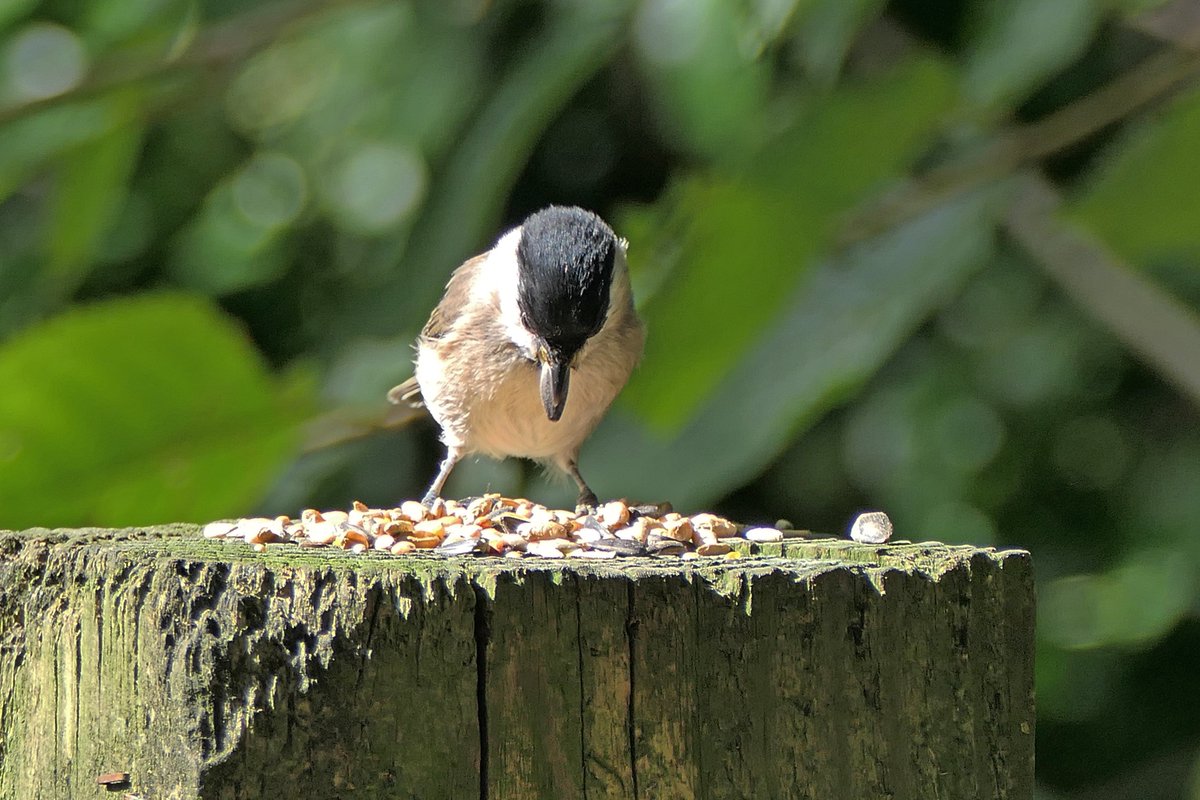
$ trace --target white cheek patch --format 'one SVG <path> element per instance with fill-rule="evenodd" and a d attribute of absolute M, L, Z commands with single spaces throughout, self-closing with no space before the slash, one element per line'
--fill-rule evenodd
<path fill-rule="evenodd" d="M 472 299 L 476 303 L 497 307 L 499 314 L 499 319 L 508 338 L 522 350 L 528 357 L 533 358 L 537 350 L 533 335 L 522 324 L 517 295 L 518 272 L 517 248 L 521 235 L 521 227 L 517 227 L 503 235 L 490 252 L 486 262 L 482 267 L 482 279 L 477 283 Z"/>

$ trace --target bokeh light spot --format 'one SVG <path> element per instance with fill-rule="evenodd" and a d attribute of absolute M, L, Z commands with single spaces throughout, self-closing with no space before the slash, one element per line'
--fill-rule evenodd
<path fill-rule="evenodd" d="M 1039 593 L 1039 628 L 1048 640 L 1064 648 L 1086 648 L 1116 645 L 1140 647 L 1154 641 L 1169 632 L 1187 611 L 1196 587 L 1194 566 L 1183 552 L 1154 549 L 1136 553 L 1124 563 L 1107 573 L 1069 576 L 1052 581 Z"/>
<path fill-rule="evenodd" d="M 1019 407 L 1029 408 L 1049 401 L 1069 388 L 1077 378 L 1076 365 L 1078 359 L 1074 342 L 1064 336 L 1062 328 L 1052 323 L 1033 326 L 1016 336 L 1003 347 L 988 353 L 981 361 L 982 377 L 1000 399 Z"/>
<path fill-rule="evenodd" d="M 87 67 L 86 54 L 81 40 L 68 29 L 52 23 L 35 23 L 28 26 L 13 38 L 5 54 L 5 64 L 8 84 L 13 95 L 23 100 L 37 100 L 61 94 L 77 86 L 84 77 Z"/>
<path fill-rule="evenodd" d="M 303 169 L 294 159 L 280 152 L 257 153 L 234 178 L 232 189 L 236 208 L 252 223 L 263 228 L 283 227 L 292 222 L 304 207 L 307 194 L 307 185 Z"/>
<path fill-rule="evenodd" d="M 425 166 L 419 155 L 410 148 L 398 145 L 376 144 L 363 147 L 351 153 L 336 172 L 330 196 L 331 209 L 347 227 L 365 233 L 379 233 L 398 223 L 414 210 L 424 194 L 427 178 Z"/>
<path fill-rule="evenodd" d="M 962 501 L 954 500 L 937 505 L 924 515 L 920 529 L 912 534 L 922 539 L 930 539 L 952 544 L 964 543 L 979 546 L 986 546 L 994 542 L 996 538 L 995 524 L 989 516 L 977 507 Z"/>
<path fill-rule="evenodd" d="M 276 45 L 250 61 L 232 83 L 226 97 L 228 114 L 233 125 L 248 133 L 254 133 L 290 123 L 312 110 L 321 93 L 333 82 L 338 70 L 337 57 L 318 41 L 300 40 Z"/>
<path fill-rule="evenodd" d="M 1001 418 L 991 406 L 975 397 L 960 397 L 947 404 L 936 418 L 931 433 L 942 460 L 951 467 L 966 473 L 974 473 L 986 466 L 998 453 L 1004 441 L 1005 429 Z"/>
<path fill-rule="evenodd" d="M 1043 280 L 1031 272 L 1027 264 L 1015 258 L 999 255 L 995 266 L 985 271 L 968 285 L 957 300 L 941 311 L 938 317 L 939 331 L 950 340 L 963 348 L 976 349 L 996 346 L 1027 328 L 1044 294 Z"/>
<path fill-rule="evenodd" d="M 710 3 L 705 0 L 649 0 L 641 5 L 634 22 L 634 38 L 639 54 L 649 62 L 664 65 L 677 65 L 687 62 L 698 55 L 707 30 Z"/>
<path fill-rule="evenodd" d="M 848 423 L 844 436 L 843 458 L 847 472 L 858 486 L 871 489 L 880 489 L 890 486 L 899 475 L 911 470 L 918 448 L 918 437 L 908 410 L 906 393 L 899 391 L 889 391 L 873 396 L 855 410 Z"/>

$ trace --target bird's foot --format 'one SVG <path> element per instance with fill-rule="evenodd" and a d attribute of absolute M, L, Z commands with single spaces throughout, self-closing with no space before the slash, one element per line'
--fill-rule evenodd
<path fill-rule="evenodd" d="M 439 516 L 442 513 L 444 513 L 445 503 L 439 494 L 431 491 L 427 493 L 422 499 L 421 504 L 435 516 Z"/>
<path fill-rule="evenodd" d="M 575 509 L 577 515 L 587 515 L 594 514 L 599 504 L 598 497 L 592 492 L 588 491 L 580 494 Z"/>

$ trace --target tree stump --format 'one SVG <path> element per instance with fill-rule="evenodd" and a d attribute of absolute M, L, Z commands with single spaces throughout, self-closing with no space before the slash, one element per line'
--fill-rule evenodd
<path fill-rule="evenodd" d="M 243 544 L 204 541 L 195 525 L 148 529 L 0 532 L 0 798 L 454 798 L 647 798 L 1032 798 L 1033 781 L 1033 584 L 1029 554 L 929 544 L 878 546 L 826 539 L 753 547 L 739 559 L 642 559 L 595 562 L 375 556 L 277 546 L 259 555 Z"/>

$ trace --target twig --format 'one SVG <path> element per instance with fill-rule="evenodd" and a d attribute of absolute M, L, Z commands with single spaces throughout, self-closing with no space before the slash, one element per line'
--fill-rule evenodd
<path fill-rule="evenodd" d="M 1200 319 L 1188 308 L 1114 256 L 1103 244 L 1055 216 L 1062 199 L 1052 186 L 1040 176 L 1030 173 L 1024 179 L 1006 220 L 1006 228 L 1013 237 L 1066 293 L 1167 378 L 1200 405 L 1200 361 L 1195 357 L 1200 351 Z"/>
<path fill-rule="evenodd" d="M 1171 48 L 1153 56 L 1105 86 L 1036 122 L 1002 131 L 966 155 L 930 170 L 856 212 L 845 223 L 841 240 L 843 245 L 866 239 L 921 215 L 950 198 L 1016 172 L 1085 139 L 1106 127 L 1127 117 L 1146 105 L 1169 94 L 1181 84 L 1200 75 L 1200 52 Z"/>

